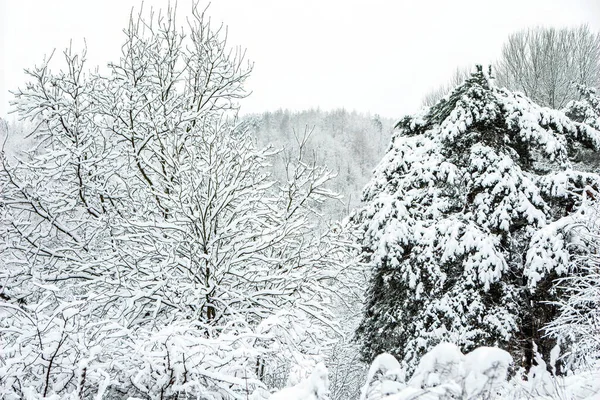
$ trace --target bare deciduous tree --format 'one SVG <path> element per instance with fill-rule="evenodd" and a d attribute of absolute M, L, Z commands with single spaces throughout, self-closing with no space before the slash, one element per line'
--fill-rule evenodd
<path fill-rule="evenodd" d="M 576 28 L 533 28 L 512 34 L 508 39 L 503 48 L 501 57 L 495 67 L 496 80 L 498 85 L 523 92 L 527 96 L 539 104 L 558 109 L 563 108 L 571 100 L 577 99 L 579 95 L 576 84 L 595 87 L 600 86 L 600 34 L 591 31 L 587 24 Z"/>
<path fill-rule="evenodd" d="M 236 100 L 246 95 L 243 85 L 251 69 L 241 50 L 228 48 L 224 29 L 212 29 L 202 11 L 195 7 L 186 29 L 178 29 L 173 8 L 165 14 L 131 17 L 120 60 L 110 65 L 107 75 L 85 72 L 85 53 L 63 52 L 67 68 L 54 74 L 47 63 L 28 71 L 31 82 L 16 93 L 15 105 L 21 117 L 35 122 L 36 148 L 13 157 L 0 158 L 0 398 L 25 398 L 25 391 L 64 398 L 97 396 L 161 398 L 176 398 L 179 394 L 205 398 L 247 398 L 252 390 L 264 386 L 270 373 L 280 373 L 306 357 L 318 356 L 334 327 L 327 306 L 345 246 L 334 246 L 338 236 L 333 229 L 317 229 L 310 221 L 321 202 L 337 196 L 326 188 L 334 173 L 305 158 L 307 134 L 299 138 L 298 153 L 287 158 L 285 179 L 279 182 L 271 177 L 272 149 L 260 149 L 237 118 Z"/>

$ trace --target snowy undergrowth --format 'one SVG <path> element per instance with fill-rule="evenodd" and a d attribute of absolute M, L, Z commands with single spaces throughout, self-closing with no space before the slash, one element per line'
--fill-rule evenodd
<path fill-rule="evenodd" d="M 495 399 L 502 400 L 525 399 L 539 400 L 546 399 L 600 399 L 600 366 L 565 376 L 556 376 L 547 371 L 547 365 L 538 354 L 536 358 L 537 364 L 525 375 L 522 370 L 513 371 L 514 363 L 509 353 L 496 347 L 480 347 L 464 355 L 456 345 L 449 343 L 440 343 L 422 357 L 413 375 L 407 380 L 405 371 L 392 355 L 385 353 L 377 356 L 371 366 L 360 400 L 459 399 Z"/>
<path fill-rule="evenodd" d="M 565 376 L 556 376 L 547 371 L 547 365 L 538 354 L 536 358 L 538 363 L 525 375 L 522 370 L 514 371 L 513 360 L 509 353 L 496 347 L 480 347 L 466 354 L 462 353 L 456 345 L 449 343 L 440 343 L 422 357 L 410 380 L 406 376 L 406 372 L 394 356 L 384 353 L 376 357 L 370 367 L 366 381 L 362 389 L 359 400 L 403 400 L 482 399 L 513 400 L 517 399 L 540 400 L 560 399 L 589 400 L 600 398 L 600 365 Z M 285 388 L 271 395 L 268 400 L 328 400 L 328 375 L 326 367 L 322 364 L 318 364 L 310 376 L 296 385 Z"/>

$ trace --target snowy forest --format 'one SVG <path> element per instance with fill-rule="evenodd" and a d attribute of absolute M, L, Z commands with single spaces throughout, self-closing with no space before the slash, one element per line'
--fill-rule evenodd
<path fill-rule="evenodd" d="M 424 94 L 417 113 L 390 118 L 346 109 L 270 110 L 246 114 L 241 105 L 253 67 L 243 48 L 229 45 L 225 27 L 211 24 L 203 5 L 196 4 L 189 19 L 179 19 L 173 7 L 154 12 L 133 12 L 123 34 L 120 55 L 104 71 L 88 63 L 86 49 L 68 48 L 27 69 L 28 83 L 11 89 L 14 121 L 0 120 L 0 400 L 107 399 L 298 400 L 519 399 L 599 399 L 600 393 L 600 34 L 586 25 L 560 28 L 532 27 L 507 36 L 499 59 L 491 65 L 458 66 L 451 80 Z"/>

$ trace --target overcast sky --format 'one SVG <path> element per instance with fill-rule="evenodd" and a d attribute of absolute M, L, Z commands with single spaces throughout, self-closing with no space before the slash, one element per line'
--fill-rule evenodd
<path fill-rule="evenodd" d="M 228 26 L 230 43 L 247 48 L 248 58 L 254 62 L 254 70 L 247 86 L 254 93 L 241 104 L 245 113 L 287 108 L 297 110 L 315 107 L 330 109 L 339 107 L 397 118 L 418 108 L 424 93 L 449 79 L 455 67 L 490 62 L 498 57 L 503 42 L 510 33 L 531 26 L 570 26 L 586 23 L 596 31 L 600 30 L 600 0 L 526 0 L 430 1 L 278 0 L 213 0 L 208 12 L 214 22 L 222 22 Z M 7 116 L 11 96 L 8 91 L 23 85 L 26 80 L 22 70 L 41 62 L 45 54 L 64 49 L 72 38 L 75 49 L 81 47 L 84 37 L 87 41 L 89 65 L 103 65 L 118 58 L 123 39 L 122 34 L 132 7 L 139 7 L 141 0 L 0 0 L 0 116 Z M 144 8 L 166 7 L 168 1 L 146 0 Z M 179 0 L 179 14 L 183 16 L 189 9 L 190 1 Z"/>

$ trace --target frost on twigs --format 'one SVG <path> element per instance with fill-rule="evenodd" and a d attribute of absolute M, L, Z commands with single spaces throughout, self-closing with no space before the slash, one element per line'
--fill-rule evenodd
<path fill-rule="evenodd" d="M 319 205 L 337 196 L 327 188 L 333 174 L 329 169 L 306 160 L 302 148 L 286 162 L 287 180 L 276 181 L 271 175 L 272 148 L 261 149 L 237 118 L 238 100 L 247 94 L 243 85 L 251 70 L 242 50 L 227 47 L 225 29 L 212 26 L 196 6 L 182 30 L 177 23 L 174 9 L 148 17 L 133 16 L 126 30 L 121 56 L 102 74 L 86 71 L 85 52 L 64 51 L 65 69 L 53 73 L 48 62 L 28 71 L 30 82 L 15 93 L 16 112 L 36 126 L 31 136 L 37 146 L 9 158 L 1 156 L 0 182 L 0 399 L 22 399 L 26 392 L 59 398 L 105 396 L 109 398 L 172 398 L 180 395 L 210 399 L 242 399 L 278 381 L 296 358 L 324 354 L 337 328 L 327 307 L 345 257 L 344 233 L 326 226 L 316 229 L 313 216 Z"/>
<path fill-rule="evenodd" d="M 569 343 L 575 343 L 560 358 L 576 366 L 580 365 L 587 366 L 594 363 L 600 356 L 600 242 L 600 209 L 597 203 L 588 202 L 588 207 L 581 216 L 577 233 L 577 243 L 578 253 L 575 260 L 577 268 L 570 271 L 571 273 L 559 279 L 557 284 L 567 295 L 555 303 L 559 310 L 559 317 L 545 328 L 546 333 Z"/>
<path fill-rule="evenodd" d="M 363 206 L 351 216 L 361 250 L 358 257 L 373 270 L 365 313 L 358 331 L 364 359 L 370 360 L 384 351 L 396 355 L 409 374 L 417 367 L 420 357 L 440 342 L 447 341 L 457 344 L 463 352 L 482 346 L 502 346 L 527 369 L 534 361 L 531 343 L 537 342 L 543 357 L 548 360 L 556 339 L 545 336 L 541 328 L 557 317 L 556 307 L 549 303 L 561 297 L 564 293 L 553 285 L 554 280 L 573 268 L 576 235 L 586 201 L 592 201 L 600 184 L 600 174 L 578 158 L 578 148 L 595 153 L 599 150 L 600 132 L 586 120 L 573 120 L 562 112 L 539 106 L 521 94 L 495 87 L 491 78 L 480 69 L 436 104 L 400 121 L 388 150 L 363 193 Z"/>

